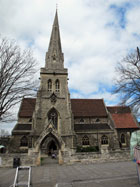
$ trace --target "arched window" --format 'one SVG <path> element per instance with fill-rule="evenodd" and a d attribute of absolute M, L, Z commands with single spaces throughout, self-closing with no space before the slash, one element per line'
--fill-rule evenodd
<path fill-rule="evenodd" d="M 85 135 L 82 139 L 82 145 L 89 145 L 89 140 L 88 136 Z"/>
<path fill-rule="evenodd" d="M 126 138 L 124 134 L 121 134 L 121 143 L 124 144 L 126 143 Z"/>
<path fill-rule="evenodd" d="M 29 146 L 28 145 L 28 138 L 25 136 L 23 136 L 20 141 L 20 146 L 25 147 Z"/>
<path fill-rule="evenodd" d="M 57 127 L 58 119 L 58 115 L 56 110 L 54 108 L 50 110 L 48 114 L 48 120 L 50 121 L 51 120 L 55 127 L 56 129 Z"/>
<path fill-rule="evenodd" d="M 49 78 L 48 83 L 48 91 L 51 92 L 52 92 L 52 82 Z"/>
<path fill-rule="evenodd" d="M 98 118 L 97 117 L 96 122 L 100 122 L 100 119 Z"/>
<path fill-rule="evenodd" d="M 58 79 L 55 81 L 55 90 L 56 92 L 60 92 L 60 83 Z"/>
<path fill-rule="evenodd" d="M 56 59 L 56 55 L 54 53 L 53 58 L 54 62 Z"/>
<path fill-rule="evenodd" d="M 80 120 L 80 123 L 84 123 L 84 119 L 82 117 Z"/>
<path fill-rule="evenodd" d="M 101 138 L 101 144 L 104 145 L 108 144 L 108 137 L 105 135 L 104 134 Z"/>

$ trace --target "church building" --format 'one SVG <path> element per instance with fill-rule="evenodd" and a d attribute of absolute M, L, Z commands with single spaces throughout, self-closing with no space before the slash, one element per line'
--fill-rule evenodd
<path fill-rule="evenodd" d="M 138 122 L 128 106 L 106 106 L 103 99 L 71 99 L 68 87 L 68 72 L 66 68 L 64 68 L 64 56 L 62 51 L 58 19 L 57 10 L 55 16 L 48 49 L 45 60 L 45 66 L 40 71 L 40 86 L 36 98 L 23 98 L 19 110 L 17 123 L 12 131 L 12 136 L 9 148 L 9 153 L 25 154 L 32 157 L 35 155 L 39 160 L 50 157 L 53 154 L 55 154 L 59 163 L 67 163 L 72 161 L 70 160 L 82 160 L 85 154 L 89 154 L 91 160 L 96 158 L 100 160 L 104 154 L 108 155 L 118 153 L 120 154 L 129 149 L 129 144 L 131 133 L 138 129 Z M 41 164 L 40 160 L 37 164 Z"/>

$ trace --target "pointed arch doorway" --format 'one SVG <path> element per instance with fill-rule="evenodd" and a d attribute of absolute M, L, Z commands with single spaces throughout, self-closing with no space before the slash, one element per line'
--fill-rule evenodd
<path fill-rule="evenodd" d="M 50 164 L 58 163 L 59 157 L 59 151 L 61 147 L 60 148 L 60 144 L 56 137 L 55 137 L 51 134 L 50 134 L 46 136 L 42 141 L 40 145 L 40 146 L 41 165 L 45 165 Z"/>

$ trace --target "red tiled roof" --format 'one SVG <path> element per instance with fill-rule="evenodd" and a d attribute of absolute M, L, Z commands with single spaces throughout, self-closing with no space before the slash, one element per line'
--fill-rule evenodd
<path fill-rule="evenodd" d="M 110 112 L 116 128 L 138 128 L 133 116 L 132 117 L 131 111 L 129 107 L 121 106 L 117 106 L 115 107 L 107 107 L 108 111 Z"/>
<path fill-rule="evenodd" d="M 74 115 L 74 116 L 79 117 L 85 116 L 90 117 L 90 116 L 99 117 L 103 117 L 107 116 L 107 114 L 104 103 L 102 99 L 71 99 L 72 111 Z M 35 108 L 36 99 L 34 98 L 24 98 L 22 101 L 22 102 L 19 113 L 19 117 L 32 117 L 33 112 Z"/>
<path fill-rule="evenodd" d="M 103 99 L 71 99 L 71 103 L 72 111 L 75 117 L 92 117 L 90 116 L 97 117 L 106 117 L 107 115 L 106 109 L 104 104 Z"/>
<path fill-rule="evenodd" d="M 22 118 L 26 117 L 24 118 L 32 117 L 34 109 L 35 109 L 36 99 L 34 98 L 23 98 L 20 108 L 19 115 L 19 117 L 24 117 Z"/>
<path fill-rule="evenodd" d="M 131 113 L 130 107 L 126 106 L 108 106 L 107 108 L 110 113 Z"/>
<path fill-rule="evenodd" d="M 106 117 L 107 115 L 106 109 L 104 103 L 102 99 L 71 99 L 72 113 L 73 111 L 74 117 L 97 117 Z M 108 111 L 111 113 L 113 121 L 114 121 L 116 129 L 117 128 L 138 128 L 136 123 L 131 113 L 131 111 L 129 107 L 120 106 L 117 106 L 113 107 L 107 107 Z M 19 117 L 31 118 L 33 114 L 34 108 L 35 110 L 36 99 L 34 98 L 24 98 L 22 101 L 19 113 Z"/>

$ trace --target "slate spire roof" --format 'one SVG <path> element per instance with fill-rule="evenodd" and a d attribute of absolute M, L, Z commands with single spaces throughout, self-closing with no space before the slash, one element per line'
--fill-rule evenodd
<path fill-rule="evenodd" d="M 52 29 L 49 45 L 47 54 L 46 55 L 46 68 L 54 69 L 57 67 L 55 66 L 54 66 L 56 63 L 59 68 L 63 68 L 63 55 L 61 45 L 61 41 L 59 27 L 58 16 L 57 9 L 55 15 L 55 16 Z M 59 63 L 59 67 L 58 65 Z"/>

